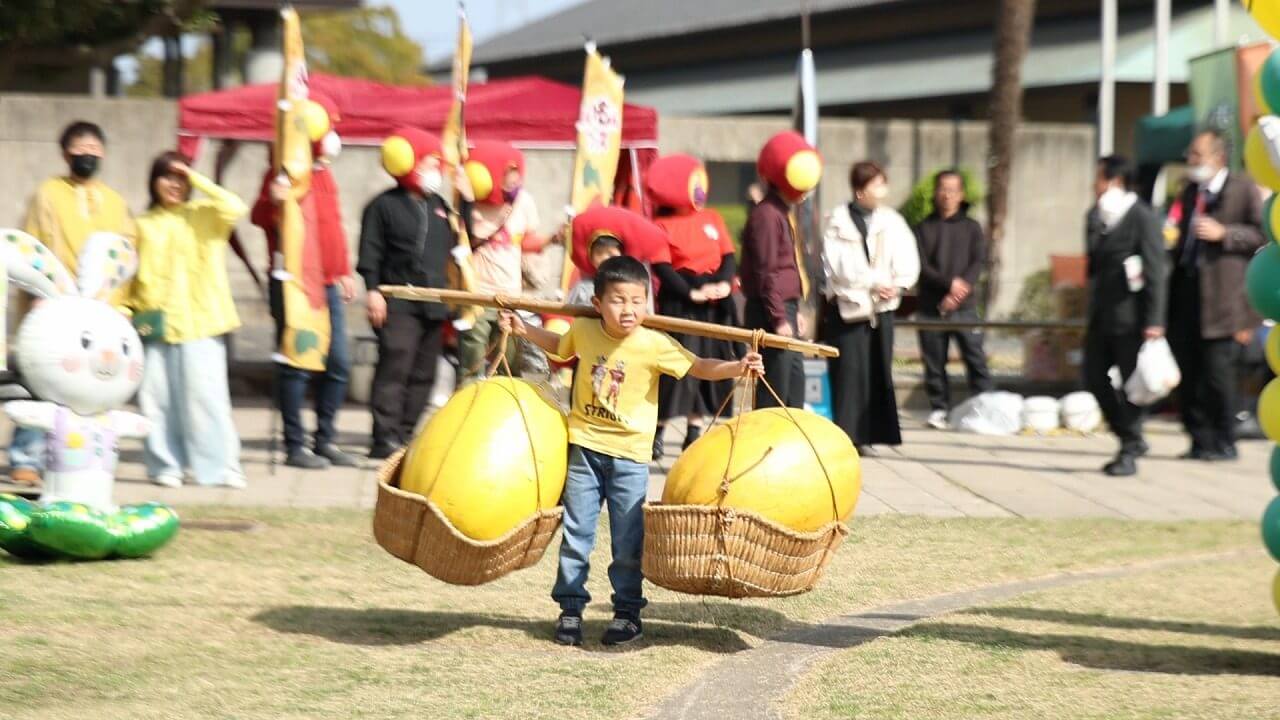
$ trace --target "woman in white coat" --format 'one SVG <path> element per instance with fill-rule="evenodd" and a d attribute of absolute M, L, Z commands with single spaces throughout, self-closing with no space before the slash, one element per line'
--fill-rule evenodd
<path fill-rule="evenodd" d="M 899 307 L 903 292 L 916 284 L 919 272 L 919 258 L 913 233 L 899 212 L 882 204 L 890 193 L 885 172 L 874 162 L 857 162 L 849 176 L 854 197 L 850 204 L 835 209 L 827 219 L 823 254 L 826 305 L 823 316 L 823 340 L 839 349 L 840 357 L 828 360 L 834 419 L 864 455 L 872 445 L 901 445 L 901 436 L 892 375 L 893 345 L 893 311 Z"/>

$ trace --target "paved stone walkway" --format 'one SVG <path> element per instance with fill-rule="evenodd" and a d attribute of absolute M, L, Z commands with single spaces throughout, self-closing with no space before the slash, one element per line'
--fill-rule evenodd
<path fill-rule="evenodd" d="M 1133 575 L 1170 567 L 1244 557 L 1258 551 L 1231 551 L 1197 556 L 1165 559 L 1117 567 L 1067 573 L 1035 579 L 1015 581 L 890 604 L 799 628 L 755 648 L 738 653 L 717 663 L 658 705 L 645 716 L 657 720 L 723 720 L 727 718 L 782 718 L 778 704 L 796 681 L 821 659 L 835 652 L 854 647 L 900 631 L 920 621 L 972 607 L 1004 601 L 1029 592 L 1048 590 L 1092 581 Z"/>
<path fill-rule="evenodd" d="M 855 514 L 859 516 L 893 513 L 946 517 L 1104 517 L 1159 520 L 1199 518 L 1237 518 L 1256 520 L 1274 492 L 1268 480 L 1269 442 L 1242 441 L 1239 462 L 1212 464 L 1176 460 L 1187 444 L 1176 425 L 1158 420 L 1148 424 L 1152 455 L 1140 463 L 1140 474 L 1135 478 L 1111 479 L 1097 471 L 1115 451 L 1111 436 L 987 437 L 926 429 L 917 417 L 904 417 L 904 444 L 898 448 L 880 448 L 877 456 L 863 459 L 863 492 Z M 188 486 L 176 490 L 148 484 L 138 441 L 125 441 L 116 492 L 118 503 L 158 500 L 176 505 L 195 504 L 371 508 L 375 500 L 374 462 L 366 462 L 363 468 L 308 472 L 276 465 L 274 475 L 269 472 L 268 451 L 273 412 L 237 398 L 236 420 L 242 434 L 244 464 L 251 486 L 244 491 Z M 340 444 L 362 453 L 367 447 L 370 419 L 365 409 L 353 406 L 339 414 Z M 665 471 L 671 466 L 683 438 L 683 429 L 675 425 L 668 430 L 669 457 L 654 465 L 650 497 L 660 496 Z M 0 425 L 0 438 L 8 438 L 11 430 L 6 418 Z"/>

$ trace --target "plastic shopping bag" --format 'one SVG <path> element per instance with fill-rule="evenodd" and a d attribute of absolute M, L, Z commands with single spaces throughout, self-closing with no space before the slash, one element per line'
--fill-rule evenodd
<path fill-rule="evenodd" d="M 1163 337 L 1146 341 L 1140 349 L 1135 370 L 1125 384 L 1124 391 L 1130 402 L 1139 406 L 1150 405 L 1163 398 L 1173 391 L 1181 383 L 1181 374 L 1167 340 Z"/>
<path fill-rule="evenodd" d="M 982 393 L 967 400 L 952 410 L 949 418 L 951 426 L 959 431 L 988 435 L 1014 435 L 1022 429 L 1024 399 L 1015 393 L 997 391 Z"/>

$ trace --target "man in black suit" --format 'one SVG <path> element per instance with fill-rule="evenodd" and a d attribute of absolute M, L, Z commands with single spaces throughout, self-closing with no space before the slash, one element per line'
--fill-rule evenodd
<path fill-rule="evenodd" d="M 1261 230 L 1261 195 L 1248 174 L 1228 170 L 1225 139 L 1213 130 L 1199 133 L 1188 148 L 1189 182 L 1180 195 L 1179 240 L 1173 251 L 1168 303 L 1169 341 L 1184 378 L 1178 391 L 1183 423 L 1193 443 L 1183 458 L 1205 460 L 1228 460 L 1237 458 L 1235 443 L 1237 380 L 1236 365 L 1242 348 L 1248 344 L 1260 319 L 1248 304 L 1245 289 L 1245 270 L 1251 258 L 1266 242 Z"/>
<path fill-rule="evenodd" d="M 1146 340 L 1164 335 L 1165 255 L 1161 223 L 1154 211 L 1131 191 L 1132 172 L 1126 160 L 1116 155 L 1099 159 L 1094 187 L 1097 200 L 1087 219 L 1088 299 L 1089 309 L 1085 345 L 1084 371 L 1087 387 L 1097 399 L 1108 424 L 1121 443 L 1116 458 L 1102 469 L 1110 476 L 1128 476 L 1136 473 L 1136 459 L 1149 451 L 1142 434 L 1143 409 L 1131 403 L 1122 391 L 1113 387 L 1108 372 L 1116 366 L 1126 381 L 1135 369 L 1140 348 Z"/>

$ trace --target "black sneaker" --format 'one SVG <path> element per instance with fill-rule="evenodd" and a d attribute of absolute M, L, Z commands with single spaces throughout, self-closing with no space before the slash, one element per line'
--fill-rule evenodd
<path fill-rule="evenodd" d="M 1135 457 L 1131 454 L 1122 452 L 1111 462 L 1104 466 L 1103 471 L 1106 475 L 1114 477 L 1125 477 L 1135 475 L 1137 471 Z"/>
<path fill-rule="evenodd" d="M 662 460 L 665 456 L 665 452 L 663 434 L 663 428 L 660 427 L 655 434 L 652 449 L 652 460 L 655 462 Z"/>
<path fill-rule="evenodd" d="M 1233 461 L 1239 458 L 1238 451 L 1234 445 L 1230 445 L 1207 453 L 1200 459 L 1212 462 Z"/>
<path fill-rule="evenodd" d="M 698 425 L 689 425 L 687 430 L 685 439 L 682 446 L 682 450 L 686 450 L 702 436 L 703 428 Z"/>
<path fill-rule="evenodd" d="M 390 443 L 384 442 L 375 442 L 372 447 L 368 456 L 370 459 L 379 460 L 387 459 L 397 451 L 398 447 Z"/>
<path fill-rule="evenodd" d="M 305 448 L 301 448 L 288 453 L 285 461 L 285 465 L 291 467 L 309 470 L 323 470 L 330 467 L 330 461 L 313 453 Z"/>
<path fill-rule="evenodd" d="M 554 639 L 557 644 L 571 646 L 579 646 L 583 644 L 582 623 L 582 616 L 563 611 L 556 622 Z"/>
<path fill-rule="evenodd" d="M 639 617 L 627 614 L 617 613 L 606 629 L 601 639 L 602 645 L 611 646 L 624 644 L 642 638 L 642 626 Z"/>
<path fill-rule="evenodd" d="M 328 460 L 331 465 L 339 467 L 358 467 L 359 463 L 354 457 L 344 452 L 334 444 L 327 443 L 322 445 L 318 445 L 315 450 L 315 455 Z"/>

